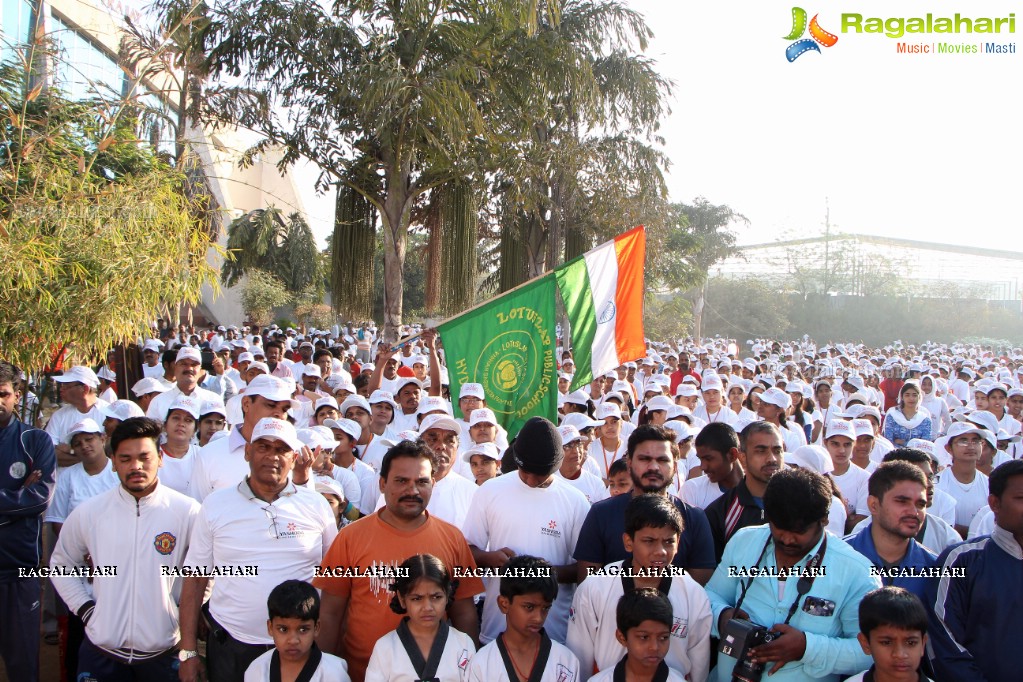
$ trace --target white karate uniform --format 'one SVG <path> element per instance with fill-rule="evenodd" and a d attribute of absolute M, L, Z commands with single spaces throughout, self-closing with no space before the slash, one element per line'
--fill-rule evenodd
<path fill-rule="evenodd" d="M 470 664 L 470 682 L 518 682 L 510 679 L 504 663 L 496 639 L 480 649 L 473 658 Z M 567 647 L 552 640 L 552 647 L 540 682 L 582 682 L 582 675 L 578 659 Z"/>
<path fill-rule="evenodd" d="M 343 659 L 327 653 L 323 653 L 322 658 L 309 682 L 352 682 L 347 670 L 347 664 Z M 270 674 L 271 662 L 275 649 L 270 649 L 253 661 L 246 670 L 244 676 L 244 682 L 270 682 Z"/>
<path fill-rule="evenodd" d="M 419 678 L 411 661 L 396 631 L 391 631 L 376 642 L 366 670 L 365 682 L 416 682 Z M 470 662 L 475 654 L 475 646 L 469 636 L 453 628 L 449 628 L 448 635 L 435 676 L 442 682 L 467 682 Z"/>

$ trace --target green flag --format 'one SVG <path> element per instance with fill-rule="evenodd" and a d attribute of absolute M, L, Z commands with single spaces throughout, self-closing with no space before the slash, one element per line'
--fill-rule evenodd
<path fill-rule="evenodd" d="M 505 294 L 442 324 L 438 328 L 445 351 L 450 383 L 450 388 L 456 416 L 460 413 L 458 400 L 461 384 L 480 383 L 484 389 L 488 406 L 512 438 L 529 417 L 542 416 L 555 421 L 557 410 L 557 372 L 555 360 L 555 300 L 556 282 L 552 273 L 529 284 Z"/>

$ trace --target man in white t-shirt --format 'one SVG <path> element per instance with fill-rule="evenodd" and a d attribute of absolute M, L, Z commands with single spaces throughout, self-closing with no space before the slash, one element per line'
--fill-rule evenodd
<path fill-rule="evenodd" d="M 291 482 L 290 473 L 296 466 L 308 468 L 311 462 L 302 462 L 304 446 L 290 422 L 264 417 L 254 425 L 244 449 L 250 473 L 236 485 L 215 491 L 204 500 L 193 530 L 185 565 L 205 576 L 216 569 L 220 570 L 203 613 L 210 624 L 207 652 L 210 680 L 240 680 L 250 663 L 274 645 L 265 627 L 265 602 L 271 590 L 286 579 L 312 580 L 314 571 L 338 533 L 332 510 L 321 494 Z M 188 659 L 181 664 L 181 680 L 200 671 L 196 650 L 200 608 L 209 577 L 186 576 L 180 598 L 181 651 Z"/>
<path fill-rule="evenodd" d="M 72 426 L 87 418 L 91 419 L 98 424 L 102 424 L 104 417 L 100 408 L 108 404 L 97 398 L 96 390 L 99 386 L 99 379 L 88 366 L 74 366 L 64 371 L 62 375 L 53 377 L 54 381 L 60 384 L 61 401 L 66 404 L 51 415 L 45 430 L 53 442 L 57 457 L 58 475 L 62 468 L 77 463 L 68 444 L 68 435 Z"/>
<path fill-rule="evenodd" d="M 79 463 L 64 470 L 57 482 L 53 497 L 42 521 L 54 524 L 55 533 L 59 535 L 59 530 L 69 514 L 79 505 L 86 500 L 119 485 L 119 480 L 105 451 L 106 436 L 102 427 L 88 417 L 72 427 L 68 437 L 68 443 Z"/>
<path fill-rule="evenodd" d="M 576 565 L 572 555 L 581 528 L 590 507 L 584 495 L 556 475 L 563 458 L 561 437 L 554 425 L 545 419 L 535 416 L 523 426 L 505 457 L 513 457 L 518 470 L 488 481 L 477 489 L 466 519 L 464 533 L 478 566 L 501 569 L 513 555 L 527 554 L 544 558 L 555 567 L 561 587 L 545 624 L 547 632 L 553 640 L 563 643 L 566 637 L 568 614 L 577 578 Z M 497 600 L 499 580 L 490 580 L 484 605 L 480 640 L 485 643 L 495 639 L 505 628 L 505 618 L 498 608 Z"/>
<path fill-rule="evenodd" d="M 846 502 L 847 510 L 846 532 L 849 533 L 858 523 L 869 515 L 869 508 L 867 503 L 869 474 L 863 469 L 852 462 L 852 451 L 855 440 L 855 431 L 851 422 L 835 418 L 826 425 L 824 442 L 833 462 L 834 469 L 830 476 L 838 486 Z"/>
<path fill-rule="evenodd" d="M 181 395 L 189 396 L 195 398 L 198 403 L 222 400 L 221 395 L 199 387 L 198 380 L 201 369 L 202 358 L 199 349 L 188 346 L 183 346 L 178 350 L 174 365 L 175 386 L 154 399 L 150 404 L 146 413 L 147 417 L 161 421 L 165 418 L 168 408 Z"/>
<path fill-rule="evenodd" d="M 564 424 L 557 428 L 562 439 L 564 458 L 557 475 L 571 485 L 584 494 L 590 504 L 606 499 L 609 495 L 608 491 L 600 477 L 584 469 L 583 462 L 586 457 L 586 449 L 585 440 L 576 427 L 570 424 Z"/>
<path fill-rule="evenodd" d="M 459 442 L 461 431 L 455 420 L 447 415 L 434 414 L 424 418 L 419 430 L 419 436 L 435 454 L 434 484 L 433 492 L 426 510 L 431 514 L 461 529 L 463 528 L 473 497 L 478 488 L 474 483 L 452 470 L 458 458 Z"/>
<path fill-rule="evenodd" d="M 946 435 L 944 449 L 952 456 L 952 465 L 940 473 L 935 488 L 951 495 L 956 501 L 956 515 L 955 530 L 965 539 L 974 516 L 988 502 L 988 477 L 977 469 L 985 441 L 997 448 L 994 433 L 969 423 L 957 422 L 951 425 Z"/>
<path fill-rule="evenodd" d="M 788 393 L 778 388 L 772 387 L 760 394 L 760 401 L 757 411 L 760 418 L 773 424 L 777 427 L 782 436 L 786 452 L 793 452 L 806 443 L 805 433 L 801 427 L 788 421 L 786 412 L 791 403 L 791 399 Z"/>

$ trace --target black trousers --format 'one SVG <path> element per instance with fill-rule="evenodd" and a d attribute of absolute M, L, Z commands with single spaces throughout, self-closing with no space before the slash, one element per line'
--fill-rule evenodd
<path fill-rule="evenodd" d="M 39 656 L 41 621 L 41 584 L 39 578 L 16 578 L 8 581 L 0 581 L 0 656 L 3 660 L 8 679 L 19 682 L 39 682 Z"/>
<path fill-rule="evenodd" d="M 250 664 L 261 655 L 273 647 L 273 645 L 256 645 L 243 643 L 237 640 L 213 619 L 208 610 L 208 605 L 204 605 L 203 613 L 209 624 L 209 636 L 207 642 L 207 657 L 206 666 L 209 682 L 244 682 L 244 674 Z"/>

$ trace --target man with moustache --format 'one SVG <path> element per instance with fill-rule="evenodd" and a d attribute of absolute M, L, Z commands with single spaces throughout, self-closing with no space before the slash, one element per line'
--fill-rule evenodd
<path fill-rule="evenodd" d="M 202 360 L 201 352 L 196 348 L 189 346 L 183 346 L 178 349 L 175 361 L 173 366 L 175 382 L 174 387 L 158 396 L 151 401 L 146 413 L 147 417 L 160 421 L 164 419 L 170 407 L 180 395 L 194 397 L 198 403 L 206 402 L 222 401 L 222 396 L 218 394 L 200 387 L 198 383 Z"/>
<path fill-rule="evenodd" d="M 424 442 L 405 440 L 390 448 L 381 462 L 379 487 L 386 504 L 382 509 L 343 528 L 326 554 L 312 584 L 322 591 L 321 619 L 317 642 L 323 651 L 341 656 L 349 663 L 349 672 L 354 682 L 363 682 L 373 645 L 382 636 L 397 627 L 402 618 L 391 610 L 393 570 L 411 555 L 426 553 L 438 556 L 460 581 L 448 610 L 452 626 L 477 640 L 479 623 L 473 597 L 484 591 L 482 580 L 475 576 L 476 563 L 463 535 L 457 528 L 435 517 L 426 510 L 433 493 L 435 455 Z"/>
<path fill-rule="evenodd" d="M 871 574 L 868 560 L 845 543 L 825 532 L 833 497 L 831 485 L 824 476 L 806 468 L 783 469 L 771 477 L 762 497 L 767 524 L 740 529 L 727 544 L 721 562 L 706 587 L 713 615 L 712 636 L 722 638 L 732 618 L 758 623 L 781 636 L 751 649 L 753 662 L 762 665 L 774 682 L 805 682 L 809 680 L 838 680 L 869 668 L 872 660 L 859 646 L 859 604 L 866 593 L 881 586 L 880 580 Z M 710 679 L 720 682 L 730 681 L 737 660 L 722 651 Z"/>
<path fill-rule="evenodd" d="M 678 509 L 683 518 L 684 528 L 673 564 L 683 568 L 699 583 L 705 584 L 716 566 L 713 541 L 706 515 L 702 509 L 694 507 L 667 493 L 674 476 L 677 461 L 674 455 L 675 433 L 664 427 L 645 425 L 635 429 L 628 439 L 626 458 L 633 483 L 632 494 L 616 496 L 593 504 L 587 515 L 575 547 L 574 557 L 579 563 L 580 582 L 584 579 L 588 569 L 601 567 L 609 563 L 630 558 L 622 540 L 625 530 L 625 511 L 631 497 L 647 493 L 654 493 L 668 496 Z"/>

